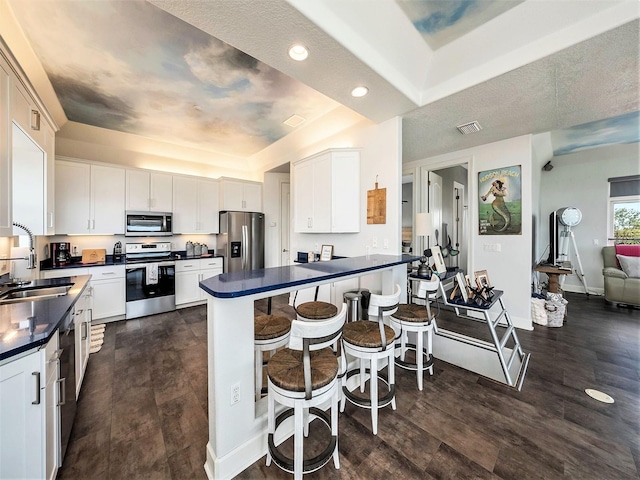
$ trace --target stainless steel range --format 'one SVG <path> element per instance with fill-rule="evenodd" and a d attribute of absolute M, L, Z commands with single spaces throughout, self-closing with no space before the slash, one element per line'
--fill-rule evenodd
<path fill-rule="evenodd" d="M 126 319 L 135 318 L 175 310 L 175 263 L 171 258 L 171 242 L 159 242 L 157 243 L 129 243 L 125 244 L 126 276 Z"/>

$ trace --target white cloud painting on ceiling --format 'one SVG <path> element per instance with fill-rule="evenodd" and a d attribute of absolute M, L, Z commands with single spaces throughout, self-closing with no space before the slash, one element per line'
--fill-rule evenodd
<path fill-rule="evenodd" d="M 460 37 L 522 2 L 524 0 L 396 0 L 431 49 L 435 50 Z"/>
<path fill-rule="evenodd" d="M 616 144 L 635 143 L 640 142 L 640 112 L 632 112 L 615 117 L 596 121 L 564 129 L 551 132 L 551 140 L 555 156 L 566 154 L 590 148 Z"/>
<path fill-rule="evenodd" d="M 35 1 L 11 0 L 12 7 L 50 79 L 67 117 L 71 121 L 143 136 L 240 157 L 250 156 L 291 132 L 292 128 L 281 123 L 295 113 L 310 121 L 323 115 L 338 105 L 334 101 L 246 54 L 143 1 Z"/>

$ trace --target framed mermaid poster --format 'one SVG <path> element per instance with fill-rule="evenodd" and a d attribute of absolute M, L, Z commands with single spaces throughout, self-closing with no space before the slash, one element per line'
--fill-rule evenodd
<path fill-rule="evenodd" d="M 479 235 L 522 235 L 521 194 L 521 165 L 520 165 L 479 172 L 479 183 L 478 187 L 479 197 Z"/>

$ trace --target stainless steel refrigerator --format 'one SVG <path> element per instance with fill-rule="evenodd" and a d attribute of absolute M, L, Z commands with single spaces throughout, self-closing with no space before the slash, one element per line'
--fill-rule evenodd
<path fill-rule="evenodd" d="M 264 214 L 253 212 L 223 211 L 220 214 L 220 235 L 218 235 L 216 251 L 218 255 L 224 256 L 224 273 L 264 268 L 264 239 L 265 235 Z"/>

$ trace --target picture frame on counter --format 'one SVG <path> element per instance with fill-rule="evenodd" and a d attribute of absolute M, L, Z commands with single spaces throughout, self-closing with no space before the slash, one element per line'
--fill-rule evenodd
<path fill-rule="evenodd" d="M 332 259 L 333 255 L 333 250 L 334 246 L 332 245 L 322 245 L 320 256 L 320 261 L 329 261 Z"/>
<path fill-rule="evenodd" d="M 482 270 L 478 271 L 475 271 L 474 274 L 476 284 L 480 290 L 481 288 L 491 287 L 491 284 L 489 280 L 488 274 L 486 270 Z"/>
<path fill-rule="evenodd" d="M 441 250 L 440 246 L 436 245 L 436 246 L 431 247 L 432 254 L 434 259 L 434 263 L 436 272 L 440 275 L 442 274 L 446 274 L 447 270 Z"/>

